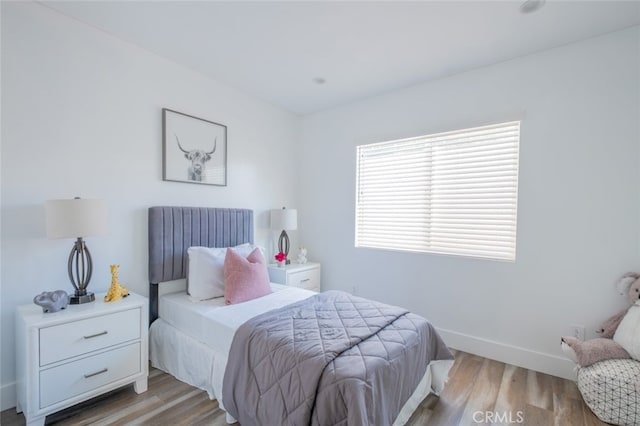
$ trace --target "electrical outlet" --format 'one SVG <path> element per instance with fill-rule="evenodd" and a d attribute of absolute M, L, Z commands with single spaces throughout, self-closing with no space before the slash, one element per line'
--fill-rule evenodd
<path fill-rule="evenodd" d="M 577 339 L 583 341 L 585 340 L 585 326 L 581 325 L 571 325 L 571 335 Z"/>

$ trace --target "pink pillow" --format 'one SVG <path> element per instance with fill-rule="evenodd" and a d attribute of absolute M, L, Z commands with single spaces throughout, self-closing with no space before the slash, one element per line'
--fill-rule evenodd
<path fill-rule="evenodd" d="M 227 248 L 227 252 L 224 263 L 224 296 L 226 304 L 234 304 L 243 302 L 257 298 L 271 293 L 270 282 L 265 260 L 261 253 L 260 249 L 256 248 L 245 258 L 233 250 Z"/>

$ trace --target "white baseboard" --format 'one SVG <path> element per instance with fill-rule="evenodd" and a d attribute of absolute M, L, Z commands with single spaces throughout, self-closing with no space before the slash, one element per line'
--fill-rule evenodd
<path fill-rule="evenodd" d="M 575 381 L 576 377 L 573 362 L 565 358 L 535 351 L 515 346 L 480 338 L 444 329 L 438 328 L 439 332 L 447 345 L 451 348 L 536 371 Z M 4 410 L 16 407 L 16 383 L 3 384 L 0 390 L 0 409 Z"/>
<path fill-rule="evenodd" d="M 563 357 L 548 354 L 534 351 L 524 348 L 476 337 L 444 329 L 437 328 L 445 342 L 450 348 L 459 350 L 506 363 L 574 381 L 576 380 L 575 363 Z"/>
<path fill-rule="evenodd" d="M 11 383 L 2 385 L 0 388 L 0 411 L 3 411 L 12 408 L 16 406 L 16 382 Z"/>

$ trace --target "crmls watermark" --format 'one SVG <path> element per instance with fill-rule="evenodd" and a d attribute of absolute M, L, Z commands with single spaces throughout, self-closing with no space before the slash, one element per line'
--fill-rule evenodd
<path fill-rule="evenodd" d="M 479 411 L 475 411 L 472 416 L 473 422 L 480 424 L 484 423 L 491 424 L 520 424 L 524 422 L 524 415 L 523 411 L 509 412 Z"/>

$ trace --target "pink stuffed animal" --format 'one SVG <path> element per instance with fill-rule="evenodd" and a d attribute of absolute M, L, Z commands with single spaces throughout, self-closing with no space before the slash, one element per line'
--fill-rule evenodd
<path fill-rule="evenodd" d="M 565 336 L 561 338 L 561 347 L 563 351 L 569 358 L 583 367 L 590 365 L 596 362 L 608 359 L 626 359 L 631 357 L 625 349 L 613 340 L 616 330 L 631 307 L 640 300 L 640 273 L 629 272 L 620 279 L 617 284 L 618 292 L 622 295 L 627 294 L 630 302 L 629 306 L 605 321 L 597 331 L 602 337 L 585 341 L 581 341 L 573 337 Z"/>

